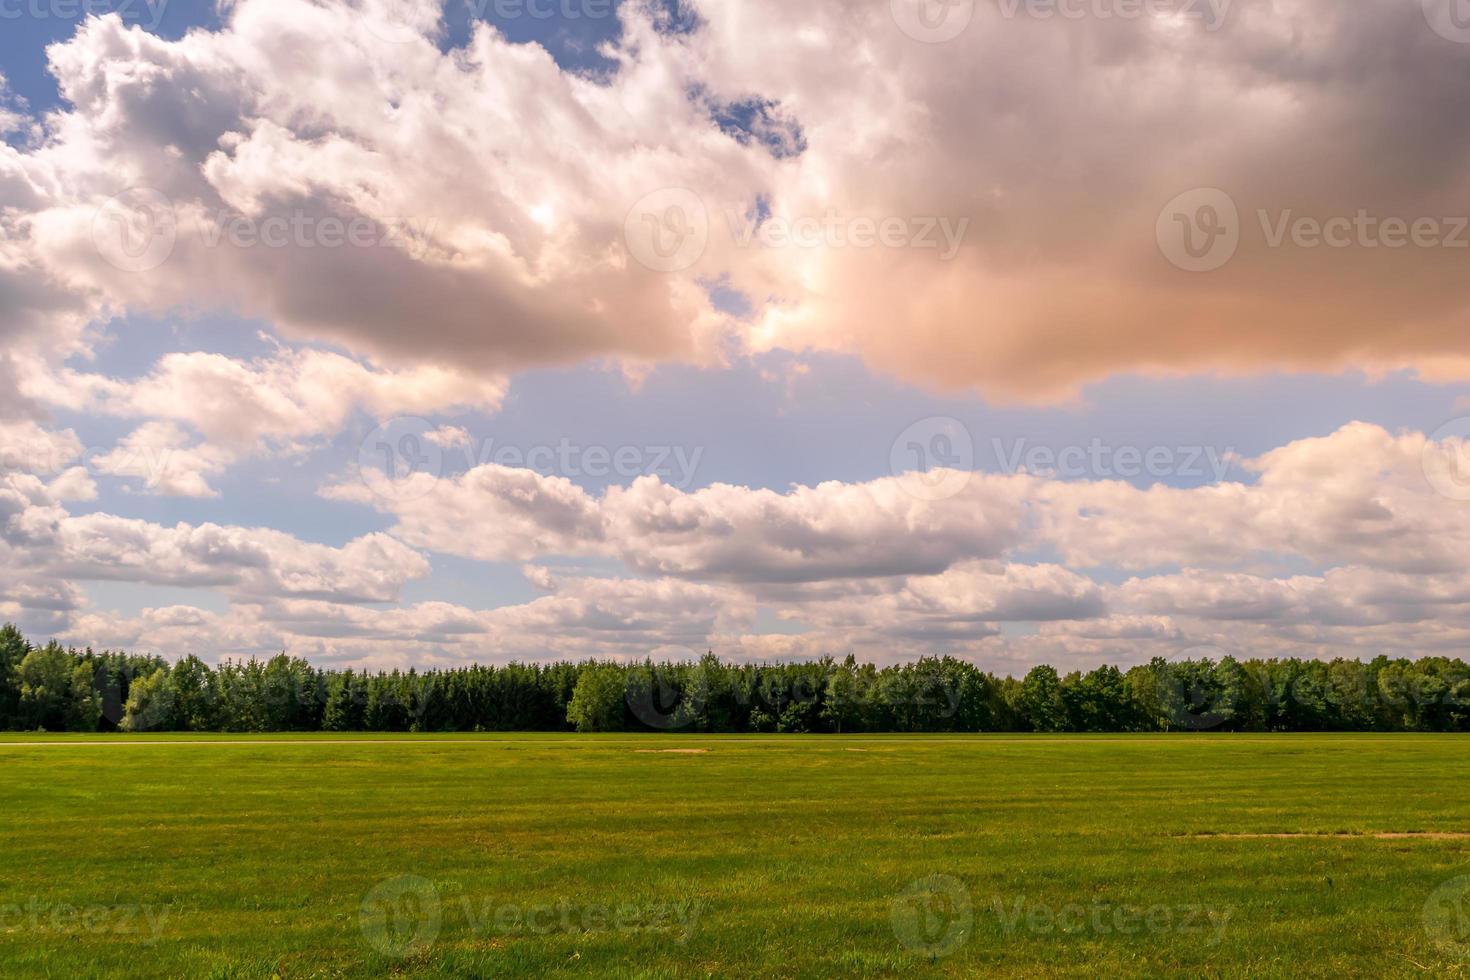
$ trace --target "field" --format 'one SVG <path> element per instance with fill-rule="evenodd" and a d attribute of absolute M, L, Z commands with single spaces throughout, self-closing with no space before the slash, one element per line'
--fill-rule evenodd
<path fill-rule="evenodd" d="M 510 736 L 412 737 L 34 737 L 0 739 L 0 976 L 415 976 L 999 976 L 1152 974 L 1370 976 L 1468 973 L 1470 860 L 1470 739 L 1447 736 L 879 737 Z"/>

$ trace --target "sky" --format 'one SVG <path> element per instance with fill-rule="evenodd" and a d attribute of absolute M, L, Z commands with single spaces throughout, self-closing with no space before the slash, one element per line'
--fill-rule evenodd
<path fill-rule="evenodd" d="M 882 664 L 947 653 L 1004 673 L 1206 655 L 1314 657 L 1461 654 L 1470 631 L 1470 331 L 1464 330 L 1470 213 L 1462 107 L 1470 96 L 1470 26 L 1442 0 L 843 0 L 819 6 L 772 1 L 452 0 L 0 0 L 0 614 L 38 639 L 212 660 L 291 653 L 322 664 L 378 667 L 591 658 L 689 657 L 712 650 L 733 661 L 856 655 Z"/>

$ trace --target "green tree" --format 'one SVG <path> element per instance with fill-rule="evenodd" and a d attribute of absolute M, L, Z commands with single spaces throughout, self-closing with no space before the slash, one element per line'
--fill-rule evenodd
<path fill-rule="evenodd" d="M 96 732 L 102 717 L 102 701 L 100 693 L 93 687 L 94 669 L 87 661 L 78 659 L 72 671 L 65 723 L 68 731 L 79 732 Z"/>
<path fill-rule="evenodd" d="M 15 625 L 7 623 L 0 630 L 0 729 L 17 727 L 22 724 L 20 716 L 20 693 L 19 666 L 30 651 L 29 644 Z"/>
<path fill-rule="evenodd" d="M 1085 732 L 1116 732 L 1133 730 L 1136 725 L 1136 708 L 1132 700 L 1130 688 L 1121 672 L 1110 666 L 1105 666 L 1086 674 L 1072 674 L 1063 685 L 1062 699 L 1066 705 L 1070 726 L 1073 730 Z"/>
<path fill-rule="evenodd" d="M 329 731 L 354 731 L 363 729 L 366 700 L 366 692 L 357 674 L 350 669 L 344 672 L 334 673 L 328 681 L 322 728 Z"/>
<path fill-rule="evenodd" d="M 167 668 L 159 668 L 147 676 L 135 678 L 131 686 L 124 716 L 120 727 L 123 731 L 132 732 L 167 730 L 169 721 L 175 716 L 174 694 L 169 682 Z"/>
<path fill-rule="evenodd" d="M 1066 723 L 1066 709 L 1061 696 L 1061 683 L 1057 671 L 1047 664 L 1032 668 L 1022 683 L 1021 706 L 1030 729 L 1039 732 L 1058 732 L 1064 730 Z"/>
<path fill-rule="evenodd" d="M 53 641 L 45 646 L 31 649 L 21 662 L 18 669 L 21 725 L 27 729 L 64 730 L 67 726 L 68 712 L 72 691 L 72 661 L 63 648 Z"/>
<path fill-rule="evenodd" d="M 624 669 L 614 664 L 588 664 L 581 670 L 565 718 L 580 732 L 620 731 L 624 726 L 624 710 L 627 681 Z"/>
<path fill-rule="evenodd" d="M 217 728 L 218 689 L 213 671 L 197 657 L 190 655 L 182 659 L 168 671 L 168 683 L 172 693 L 171 712 L 164 722 L 166 727 L 172 730 L 209 731 Z"/>

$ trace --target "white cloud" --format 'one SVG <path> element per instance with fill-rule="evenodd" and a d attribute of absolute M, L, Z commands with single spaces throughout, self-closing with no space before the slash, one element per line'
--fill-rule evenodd
<path fill-rule="evenodd" d="M 462 49 L 445 51 L 401 22 L 386 38 L 380 17 L 342 0 L 240 0 L 227 8 L 228 26 L 169 41 L 127 27 L 115 16 L 87 20 L 75 37 L 49 50 L 59 86 L 72 107 L 50 119 L 45 140 L 0 152 L 0 195 L 10 206 L 0 238 L 0 300 L 10 337 L 58 353 L 85 347 L 81 326 L 105 311 L 223 308 L 268 319 L 287 336 L 345 344 L 354 354 L 476 373 L 603 357 L 716 361 L 725 339 L 752 347 L 856 351 L 879 369 L 951 386 L 978 385 L 1022 399 L 1052 397 L 1115 371 L 1412 366 L 1430 377 L 1466 377 L 1459 253 L 1452 248 L 1271 248 L 1254 213 L 1293 211 L 1319 220 L 1368 210 L 1378 221 L 1457 214 L 1464 197 L 1466 142 L 1455 130 L 1463 51 L 1430 31 L 1415 5 L 1365 0 L 1351 8 L 1325 0 L 1233 5 L 1218 31 L 1190 18 L 1007 18 L 998 6 L 979 3 L 967 29 L 949 44 L 925 45 L 896 26 L 887 4 L 843 0 L 825 5 L 695 0 L 700 26 L 689 33 L 658 30 L 648 5 L 627 3 L 620 38 L 606 49 L 615 69 L 602 78 L 563 71 L 539 45 L 515 45 L 481 24 Z M 1161 256 L 1154 230 L 1164 204 L 1188 187 L 1224 187 L 1247 220 L 1230 266 L 1207 277 L 1180 272 Z M 710 221 L 692 266 L 655 273 L 623 239 L 631 209 L 653 191 L 686 188 Z M 747 217 L 836 224 L 808 248 L 742 243 Z M 853 240 L 856 221 L 901 223 L 935 248 L 877 246 Z M 716 310 L 703 284 L 717 280 L 745 294 L 755 309 L 748 323 Z M 162 205 L 151 227 L 134 197 L 97 227 L 99 208 L 128 187 L 152 188 Z M 1355 77 L 1351 98 L 1324 80 Z"/>
<path fill-rule="evenodd" d="M 488 464 L 451 479 L 418 472 L 397 483 L 367 472 L 363 481 L 337 484 L 323 489 L 325 497 L 367 504 L 398 518 L 392 533 L 414 546 L 482 560 L 522 560 L 548 554 L 616 556 L 639 573 L 714 581 L 785 583 L 940 572 L 966 558 L 998 556 L 1020 541 L 1026 478 L 974 476 L 960 495 L 934 504 L 909 494 L 898 477 L 857 485 L 834 483 L 794 488 L 786 494 L 721 484 L 688 493 L 669 486 L 652 476 L 639 477 L 627 488 L 612 487 L 598 499 L 564 478 Z"/>
<path fill-rule="evenodd" d="M 384 369 L 325 350 L 281 348 L 269 356 L 246 360 L 201 351 L 165 355 L 144 378 L 128 381 L 69 370 L 51 372 L 33 364 L 25 389 L 32 398 L 69 409 L 123 417 L 143 417 L 187 424 L 220 448 L 244 454 L 267 446 L 287 451 L 338 433 L 355 409 L 379 419 L 468 409 L 493 410 L 499 407 L 507 384 L 501 377 L 479 377 L 427 365 L 396 370 Z"/>
<path fill-rule="evenodd" d="M 1038 495 L 1039 537 L 1058 548 L 1068 564 L 1085 567 L 1109 565 L 1138 570 L 1172 566 L 1226 568 L 1287 558 L 1324 566 L 1352 563 L 1388 570 L 1426 573 L 1462 569 L 1470 542 L 1470 509 L 1435 492 L 1424 472 L 1425 459 L 1460 452 L 1449 444 L 1432 444 L 1418 432 L 1394 435 L 1377 426 L 1355 422 L 1326 437 L 1296 441 L 1245 464 L 1258 476 L 1253 484 L 1227 483 L 1190 490 L 1156 486 L 1146 490 L 1117 482 L 1045 483 Z"/>
<path fill-rule="evenodd" d="M 9 566 L 51 581 L 103 579 L 167 585 L 216 588 L 235 598 L 268 597 L 317 598 L 341 603 L 394 602 L 405 583 L 429 574 L 429 563 L 420 554 L 386 534 L 368 534 L 350 541 L 340 548 L 305 541 L 271 529 L 180 523 L 172 527 L 104 513 L 69 515 L 51 489 L 34 476 L 14 474 L 0 478 L 0 557 Z"/>
<path fill-rule="evenodd" d="M 326 498 L 361 503 L 394 513 L 400 520 L 392 533 L 410 544 L 479 560 L 523 560 L 545 555 L 599 552 L 603 535 L 595 500 L 564 477 L 544 476 L 531 470 L 484 464 L 457 478 L 439 478 L 430 473 L 418 472 L 394 482 L 378 471 L 363 469 L 360 480 L 333 485 L 322 490 Z"/>
<path fill-rule="evenodd" d="M 203 444 L 193 445 L 190 436 L 174 423 L 155 421 L 146 423 L 127 436 L 110 452 L 94 456 L 90 462 L 98 473 L 141 480 L 143 491 L 152 494 L 202 498 L 217 497 L 218 493 L 209 486 L 207 477 L 224 471 L 235 458 L 229 451 Z"/>
<path fill-rule="evenodd" d="M 1464 447 L 1360 423 L 1250 460 L 1251 481 L 1192 489 L 976 475 L 956 497 L 921 501 L 891 478 L 772 491 L 724 484 L 686 492 L 649 477 L 595 495 L 564 479 L 491 465 L 445 480 L 421 472 L 403 484 L 339 483 L 324 495 L 393 515 L 393 530 L 330 547 L 273 530 L 71 513 L 64 504 L 96 498 L 92 472 L 134 479 L 153 492 L 208 498 L 225 467 L 254 454 L 301 452 L 340 434 L 352 418 L 495 410 L 514 370 L 609 357 L 631 372 L 663 360 L 718 362 L 725 351 L 817 348 L 856 353 L 884 372 L 1020 398 L 1056 398 L 1112 372 L 1410 367 L 1431 378 L 1470 378 L 1460 251 L 1268 248 L 1249 224 L 1256 209 L 1414 219 L 1464 210 L 1466 47 L 1445 44 L 1403 0 L 1237 5 L 1225 30 L 1158 19 L 1008 19 L 989 3 L 953 42 L 929 47 L 903 34 L 885 3 L 696 2 L 701 27 L 662 32 L 646 5 L 628 4 L 607 77 L 564 72 L 540 46 L 511 44 L 486 25 L 449 53 L 428 36 L 433 10 L 406 32 L 387 1 L 236 0 L 224 28 L 166 40 L 103 16 L 48 52 L 66 107 L 0 153 L 0 555 L 9 569 L 1 611 L 89 637 L 169 649 L 265 650 L 282 644 L 336 659 L 554 657 L 722 643 L 746 656 L 860 651 L 887 658 L 940 649 L 1005 661 L 1145 656 L 1202 643 L 1305 655 L 1374 649 L 1452 649 L 1466 641 L 1470 510 L 1434 492 L 1423 469 L 1458 465 Z M 209 351 L 169 354 L 136 380 L 75 369 L 109 316 L 185 310 L 261 317 L 292 344 L 251 360 Z M 430 571 L 421 549 L 492 562 L 574 555 L 622 565 L 628 577 L 579 578 L 532 571 L 539 599 L 486 612 L 438 602 L 377 610 Z M 1217 273 L 1190 275 L 1168 264 L 1155 237 L 1160 207 L 1189 185 L 1228 188 L 1247 219 L 1237 257 Z M 232 601 L 227 614 L 169 606 L 130 617 L 85 608 L 71 580 L 107 579 L 217 589 Z M 667 189 L 683 189 L 709 221 L 696 254 L 666 273 L 640 248 L 639 229 L 675 230 L 677 214 L 629 210 Z M 36 422 L 35 404 L 134 421 L 134 431 L 83 469 L 80 439 Z M 860 245 L 853 221 L 887 221 L 927 234 L 966 231 L 943 249 Z M 776 222 L 812 219 L 823 239 L 806 248 L 737 240 L 761 214 Z M 710 303 L 710 282 L 749 300 L 750 317 L 731 317 Z M 794 632 L 758 635 L 759 610 L 775 610 Z M 433 445 L 465 444 L 465 429 L 432 422 Z M 7 100 L 0 131 L 27 129 Z"/>
<path fill-rule="evenodd" d="M 1189 489 L 975 475 L 958 496 L 933 502 L 909 496 L 898 479 L 792 488 L 787 494 L 721 485 L 685 493 L 646 477 L 597 497 L 562 479 L 488 465 L 456 478 L 410 477 L 413 492 L 396 497 L 353 483 L 326 488 L 328 497 L 367 503 L 398 518 L 393 533 L 416 547 L 486 560 L 570 555 L 613 557 L 656 582 L 682 581 L 714 592 L 730 609 L 768 608 L 793 628 L 780 637 L 727 628 L 705 638 L 740 655 L 864 652 L 879 659 L 945 651 L 1018 664 L 1036 658 L 1082 663 L 1103 658 L 1130 662 L 1210 644 L 1244 654 L 1317 656 L 1372 646 L 1403 652 L 1450 650 L 1470 628 L 1470 509 L 1435 492 L 1423 466 L 1459 446 L 1359 423 L 1243 461 L 1255 481 Z M 563 609 L 564 578 L 532 565 L 531 580 L 559 600 L 538 608 Z M 1115 585 L 1081 575 L 1079 568 L 1135 569 L 1144 573 Z M 700 646 L 666 607 L 667 642 Z M 533 631 L 534 604 L 498 611 L 500 617 Z M 1071 567 L 1035 560 L 1052 549 Z M 1006 632 L 1003 624 L 1030 624 L 1027 633 Z M 659 629 L 651 627 L 638 641 L 655 642 Z"/>
<path fill-rule="evenodd" d="M 68 468 L 72 462 L 82 455 L 83 447 L 75 432 L 69 429 L 57 432 L 46 429 L 31 419 L 0 419 L 0 472 L 18 472 L 44 474 L 58 474 Z"/>
<path fill-rule="evenodd" d="M 471 437 L 468 431 L 462 427 L 452 426 L 443 426 L 425 433 L 425 438 L 431 443 L 443 449 L 448 449 L 460 446 L 469 446 L 471 442 Z"/>

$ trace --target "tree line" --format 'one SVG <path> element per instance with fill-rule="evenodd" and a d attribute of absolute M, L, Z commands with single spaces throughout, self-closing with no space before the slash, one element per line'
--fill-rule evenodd
<path fill-rule="evenodd" d="M 31 644 L 14 625 L 0 627 L 0 730 L 92 731 L 306 732 L 643 731 L 817 733 L 938 732 L 1389 731 L 1453 732 L 1470 730 L 1470 665 L 1450 658 L 1307 661 L 1288 659 L 1155 660 L 1123 671 L 1111 666 L 1062 674 L 1050 666 L 1035 666 L 1023 678 L 1000 677 L 952 657 L 933 657 L 881 668 L 849 657 L 798 663 L 731 664 L 708 655 L 695 662 L 513 664 L 418 671 L 326 670 L 287 655 L 210 665 L 192 655 L 172 664 L 159 657 Z"/>

